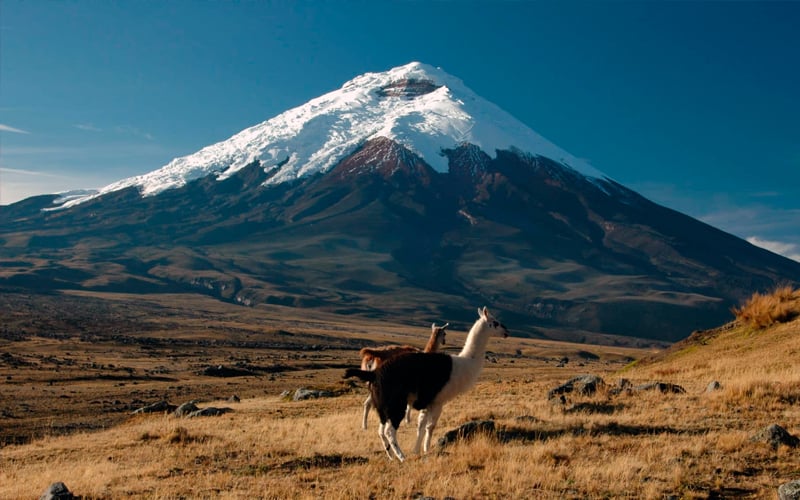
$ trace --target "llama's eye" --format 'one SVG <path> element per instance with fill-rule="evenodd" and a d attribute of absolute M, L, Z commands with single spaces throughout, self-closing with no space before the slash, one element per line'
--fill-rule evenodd
<path fill-rule="evenodd" d="M 497 328 L 499 325 L 499 324 L 496 320 L 492 322 L 492 326 L 493 328 Z"/>

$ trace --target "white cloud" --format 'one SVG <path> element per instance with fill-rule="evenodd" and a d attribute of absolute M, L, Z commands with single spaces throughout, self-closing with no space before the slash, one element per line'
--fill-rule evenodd
<path fill-rule="evenodd" d="M 102 132 L 102 129 L 96 127 L 90 123 L 81 123 L 79 124 L 75 124 L 74 127 L 80 130 L 94 132 Z"/>
<path fill-rule="evenodd" d="M 754 245 L 765 249 L 777 254 L 782 255 L 790 259 L 800 262 L 800 246 L 796 244 L 776 241 L 765 240 L 756 236 L 752 236 L 745 239 L 750 243 Z"/>
<path fill-rule="evenodd" d="M 64 176 L 45 172 L 11 168 L 5 167 L 0 167 L 0 173 L 21 176 L 46 177 L 67 178 Z"/>
<path fill-rule="evenodd" d="M 796 208 L 797 190 L 794 186 L 788 186 L 784 192 L 774 191 L 766 191 L 738 193 L 728 193 L 682 188 L 670 184 L 648 183 L 639 183 L 632 188 L 647 198 L 695 218 L 715 227 L 744 239 L 752 244 L 800 262 L 800 234 L 797 230 L 800 225 L 800 208 Z"/>
<path fill-rule="evenodd" d="M 9 126 L 10 125 L 0 124 L 0 132 L 9 132 L 23 134 L 29 134 L 29 132 L 24 130 Z"/>
<path fill-rule="evenodd" d="M 127 135 L 135 137 L 143 138 L 149 141 L 154 140 L 154 136 L 150 133 L 142 130 L 136 127 L 126 125 L 115 126 L 114 129 L 119 134 Z"/>
<path fill-rule="evenodd" d="M 50 173 L 25 169 L 2 167 L 0 171 L 0 205 L 7 205 L 35 195 L 51 194 L 75 187 L 79 187 L 76 180 L 66 176 Z"/>

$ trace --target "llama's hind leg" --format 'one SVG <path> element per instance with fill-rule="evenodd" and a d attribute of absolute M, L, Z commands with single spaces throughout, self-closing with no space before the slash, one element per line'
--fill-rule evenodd
<path fill-rule="evenodd" d="M 394 458 L 390 450 L 391 446 L 390 442 L 385 432 L 385 428 L 391 425 L 389 422 L 383 422 L 379 424 L 378 433 L 384 448 L 388 456 L 389 460 L 393 460 Z"/>
<path fill-rule="evenodd" d="M 437 424 L 443 408 L 442 406 L 431 406 L 428 411 L 427 421 L 425 425 L 425 435 L 423 451 L 426 453 L 429 451 L 432 434 Z M 418 440 L 419 442 L 419 435 Z"/>
<path fill-rule="evenodd" d="M 364 402 L 363 406 L 362 429 L 367 430 L 367 420 L 368 414 L 370 410 L 373 406 L 372 400 L 372 396 L 370 394 Z"/>
<path fill-rule="evenodd" d="M 424 434 L 424 429 L 427 421 L 428 415 L 428 409 L 421 409 L 418 415 L 417 436 L 415 444 L 413 451 L 415 454 L 419 454 Z"/>
<path fill-rule="evenodd" d="M 401 463 L 405 460 L 405 456 L 401 449 L 400 449 L 396 434 L 397 428 L 390 422 L 386 422 L 384 429 L 385 437 L 389 442 L 394 453 Z M 389 451 L 387 447 L 387 454 Z"/>

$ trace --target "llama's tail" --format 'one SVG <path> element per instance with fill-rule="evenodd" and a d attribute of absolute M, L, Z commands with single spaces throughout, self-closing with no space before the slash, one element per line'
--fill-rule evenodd
<path fill-rule="evenodd" d="M 366 382 L 375 382 L 375 372 L 371 371 L 368 371 L 356 368 L 347 368 L 343 377 L 345 378 L 357 377 Z"/>

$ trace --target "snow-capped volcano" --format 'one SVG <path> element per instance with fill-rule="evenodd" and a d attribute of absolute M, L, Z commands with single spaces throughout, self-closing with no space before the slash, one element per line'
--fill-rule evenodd
<path fill-rule="evenodd" d="M 208 146 L 193 154 L 175 159 L 165 166 L 152 172 L 113 183 L 88 196 L 66 199 L 63 207 L 75 205 L 107 193 L 136 186 L 144 197 L 182 186 L 189 181 L 215 174 L 222 181 L 257 159 L 270 174 L 267 184 L 276 184 L 327 171 L 365 142 L 380 137 L 392 139 L 417 154 L 437 171 L 448 172 L 448 160 L 441 152 L 467 142 L 492 155 L 497 150 L 515 149 L 526 153 L 543 156 L 590 177 L 602 179 L 604 174 L 551 143 L 500 108 L 475 94 L 458 79 L 437 68 L 416 61 L 381 73 L 367 73 L 346 83 L 340 88 L 238 133 L 227 140 Z"/>
<path fill-rule="evenodd" d="M 75 290 L 134 293 L 200 293 L 244 305 L 279 305 L 406 321 L 411 317 L 455 320 L 478 304 L 489 304 L 530 334 L 585 341 L 598 333 L 671 340 L 727 320 L 731 307 L 756 290 L 772 289 L 776 283 L 800 283 L 800 265 L 650 201 L 561 150 L 441 70 L 417 62 L 388 71 L 359 76 L 338 89 L 150 173 L 108 185 L 97 194 L 75 193 L 35 197 L 0 209 L 0 288 L 46 291 Z"/>

